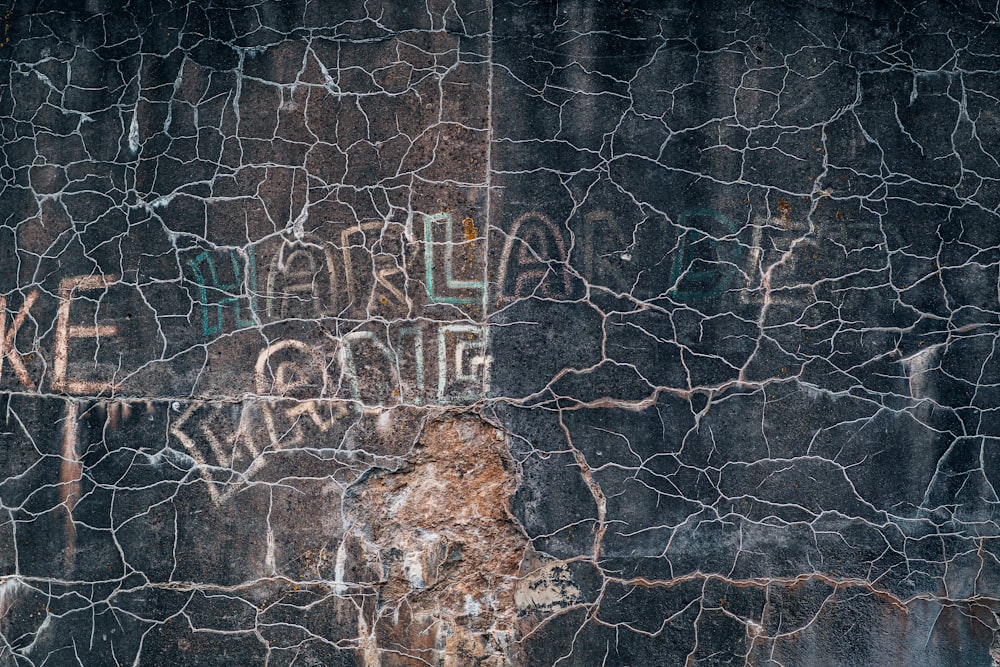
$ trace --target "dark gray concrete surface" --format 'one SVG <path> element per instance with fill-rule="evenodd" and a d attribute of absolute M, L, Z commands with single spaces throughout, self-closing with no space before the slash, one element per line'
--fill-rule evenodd
<path fill-rule="evenodd" d="M 7 0 L 0 38 L 0 665 L 643 666 L 1000 666 L 1000 360 L 1000 9 L 978 2 L 535 2 L 103 1 Z"/>

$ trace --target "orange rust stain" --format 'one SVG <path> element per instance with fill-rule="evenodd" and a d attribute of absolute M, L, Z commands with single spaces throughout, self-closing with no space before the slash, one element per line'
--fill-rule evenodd
<path fill-rule="evenodd" d="M 777 203 L 780 219 L 783 225 L 786 229 L 789 227 L 791 220 L 790 216 L 791 212 L 791 204 L 786 199 L 782 198 Z"/>
<path fill-rule="evenodd" d="M 467 216 L 462 221 L 463 232 L 466 240 L 469 241 L 475 240 L 478 236 L 478 230 L 472 218 Z"/>

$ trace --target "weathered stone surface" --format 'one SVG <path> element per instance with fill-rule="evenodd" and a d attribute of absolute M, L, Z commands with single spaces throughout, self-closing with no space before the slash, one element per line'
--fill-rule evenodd
<path fill-rule="evenodd" d="M 996 91 L 1000 82 L 1000 16 L 980 3 L 609 2 L 225 2 L 12 0 L 0 29 L 0 608 L 0 665 L 533 665 L 1000 665 L 997 368 L 1000 261 Z"/>

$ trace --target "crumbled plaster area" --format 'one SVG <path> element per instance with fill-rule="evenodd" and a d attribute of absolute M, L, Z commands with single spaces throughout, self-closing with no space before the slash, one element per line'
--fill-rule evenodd
<path fill-rule="evenodd" d="M 375 470 L 350 487 L 344 499 L 345 532 L 370 578 L 361 585 L 372 594 L 358 620 L 365 645 L 365 667 L 422 664 L 495 667 L 508 664 L 507 656 L 515 638 L 516 621 L 515 588 L 527 539 L 510 514 L 510 501 L 518 480 L 502 431 L 476 417 L 459 415 L 431 419 L 404 463 L 394 471 Z"/>

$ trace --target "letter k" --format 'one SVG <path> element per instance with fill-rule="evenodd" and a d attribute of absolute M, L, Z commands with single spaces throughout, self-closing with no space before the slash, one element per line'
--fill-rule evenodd
<path fill-rule="evenodd" d="M 25 299 L 20 310 L 12 321 L 10 330 L 6 331 L 7 308 L 6 310 L 7 299 L 6 295 L 0 295 L 0 376 L 2 371 L 4 357 L 10 360 L 11 366 L 23 386 L 33 392 L 36 388 L 15 347 L 15 339 L 29 312 L 38 295 L 38 290 L 34 289 Z"/>

